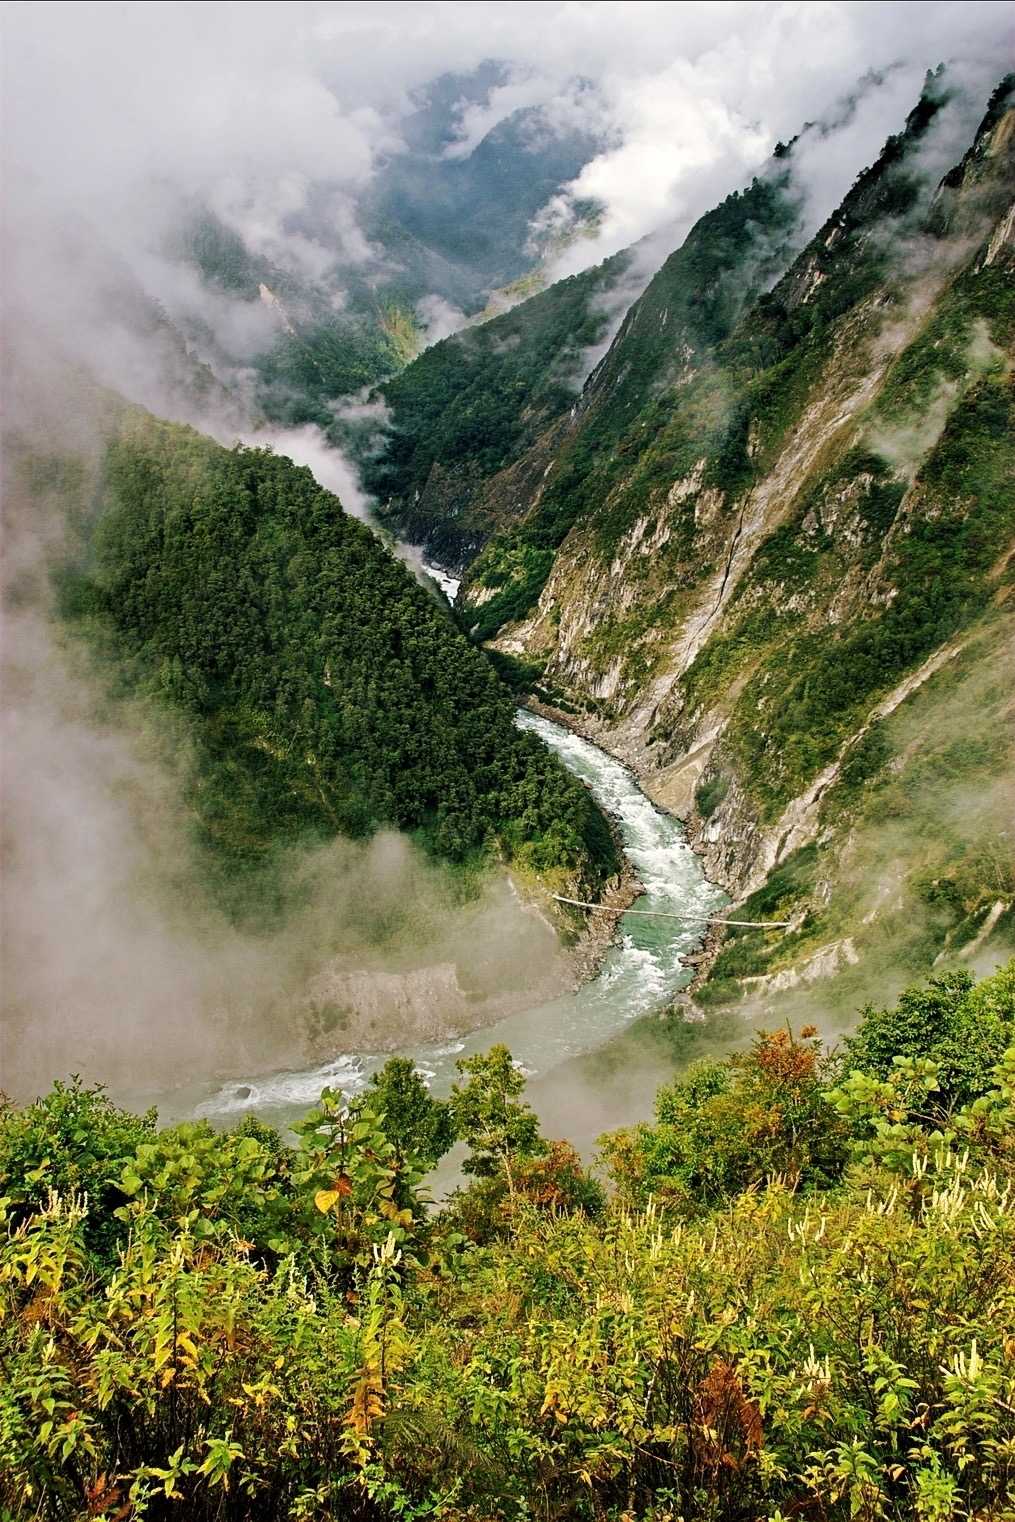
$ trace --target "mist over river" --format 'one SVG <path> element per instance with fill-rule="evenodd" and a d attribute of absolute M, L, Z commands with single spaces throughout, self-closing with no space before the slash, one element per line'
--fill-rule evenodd
<path fill-rule="evenodd" d="M 645 889 L 636 909 L 688 916 L 688 922 L 625 913 L 598 975 L 577 990 L 451 1040 L 408 1050 L 436 1094 L 446 1093 L 455 1077 L 455 1061 L 503 1041 L 529 1075 L 543 1077 L 562 1064 L 605 1044 L 634 1020 L 662 1007 L 691 979 L 682 959 L 702 942 L 704 917 L 718 912 L 726 897 L 704 877 L 700 862 L 686 842 L 680 822 L 660 812 L 641 791 L 628 769 L 595 745 L 543 717 L 521 710 L 516 723 L 539 736 L 573 773 L 588 784 L 601 807 L 616 821 L 626 854 Z M 316 1067 L 177 1089 L 158 1098 L 163 1119 L 190 1114 L 229 1124 L 251 1111 L 276 1124 L 285 1124 L 314 1104 L 325 1086 L 337 1088 L 352 1096 L 392 1054 L 348 1051 Z"/>

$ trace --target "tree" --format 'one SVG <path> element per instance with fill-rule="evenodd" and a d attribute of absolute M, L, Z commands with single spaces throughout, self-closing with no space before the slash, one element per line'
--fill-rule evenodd
<path fill-rule="evenodd" d="M 974 987 L 972 976 L 965 970 L 952 970 L 904 990 L 893 1009 L 864 1008 L 856 1034 L 846 1041 L 842 1066 L 844 1074 L 855 1071 L 881 1079 L 890 1078 L 896 1058 L 929 1059 L 935 1063 L 937 1080 L 936 1103 L 944 1111 L 967 1104 L 994 1088 L 994 1069 L 1015 1036 L 1015 968 L 1010 964 Z"/>
<path fill-rule="evenodd" d="M 433 1099 L 411 1058 L 393 1057 L 371 1077 L 371 1107 L 379 1117 L 381 1128 L 388 1139 L 403 1155 L 412 1154 L 427 1168 L 433 1168 L 455 1142 L 455 1131 L 449 1103 Z"/>
<path fill-rule="evenodd" d="M 539 1133 L 538 1120 L 528 1103 L 521 1099 L 525 1086 L 525 1077 L 514 1063 L 507 1047 L 499 1043 L 486 1054 L 460 1060 L 456 1068 L 468 1081 L 453 1086 L 450 1105 L 457 1136 L 470 1147 L 470 1155 L 463 1165 L 464 1171 L 482 1178 L 491 1178 L 503 1169 L 510 1195 L 515 1193 L 513 1166 L 519 1159 L 543 1155 L 547 1145 Z"/>
<path fill-rule="evenodd" d="M 383 1131 L 379 1114 L 365 1097 L 348 1105 L 340 1091 L 323 1090 L 317 1107 L 293 1128 L 299 1138 L 298 1158 L 293 1168 L 293 1181 L 313 1203 L 311 1218 L 320 1231 L 325 1261 L 341 1274 L 365 1268 L 375 1259 L 375 1251 L 390 1237 L 399 1249 L 414 1237 L 426 1214 L 419 1188 L 423 1175 L 415 1156 L 402 1157 Z"/>
<path fill-rule="evenodd" d="M 830 1066 L 812 1027 L 804 1027 L 797 1039 L 787 1029 L 758 1035 L 751 1049 L 721 1061 L 701 1062 L 656 1094 L 656 1123 L 617 1132 L 602 1138 L 603 1156 L 618 1192 L 632 1205 L 641 1206 L 650 1198 L 695 1213 L 778 1175 L 805 1189 L 826 1188 L 839 1177 L 847 1157 L 846 1127 L 823 1097 Z"/>

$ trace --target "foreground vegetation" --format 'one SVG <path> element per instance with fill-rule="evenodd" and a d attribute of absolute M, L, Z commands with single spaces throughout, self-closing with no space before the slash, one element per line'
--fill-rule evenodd
<path fill-rule="evenodd" d="M 655 1121 L 602 1139 L 609 1193 L 565 1143 L 545 1141 L 505 1048 L 463 1062 L 449 1102 L 432 1100 L 409 1062 L 394 1060 L 353 1103 L 326 1092 L 290 1147 L 253 1119 L 224 1136 L 193 1123 L 163 1130 L 76 1083 L 0 1117 L 0 1198 L 7 1228 L 0 1259 L 0 1513 L 6 1518 L 398 1518 L 784 1522 L 788 1519 L 997 1519 L 1015 1516 L 1015 962 L 977 985 L 963 972 L 908 990 L 893 1010 L 865 1010 L 854 1038 L 828 1054 L 810 1029 L 761 1035 L 747 1053 L 697 1066 L 657 1095 Z M 426 1210 L 422 1178 L 455 1138 L 465 1144 L 467 1183 L 437 1215 Z"/>

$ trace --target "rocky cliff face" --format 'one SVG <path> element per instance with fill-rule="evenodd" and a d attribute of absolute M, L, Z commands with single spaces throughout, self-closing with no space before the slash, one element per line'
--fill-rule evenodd
<path fill-rule="evenodd" d="M 992 915 L 990 935 L 1011 934 L 1012 853 L 991 848 L 1012 776 L 1010 682 L 990 683 L 1010 655 L 1015 466 L 1012 370 L 1015 363 L 1015 80 L 1001 84 L 967 153 L 942 181 L 936 161 L 954 103 L 936 75 L 904 127 L 774 286 L 757 297 L 735 250 L 746 245 L 744 205 L 723 214 L 729 250 L 702 224 L 635 304 L 571 414 L 511 468 L 511 510 L 472 566 L 463 591 L 467 620 L 500 651 L 540 670 L 539 691 L 634 766 L 658 801 L 684 815 L 713 875 L 756 908 L 796 922 L 788 936 L 749 935 L 726 943 L 711 977 L 713 999 L 852 967 L 888 932 L 915 958 L 973 944 Z M 753 189 L 753 212 L 766 208 L 764 285 L 792 241 L 792 209 L 773 181 Z M 492 502 L 510 479 L 497 471 L 481 487 Z"/>

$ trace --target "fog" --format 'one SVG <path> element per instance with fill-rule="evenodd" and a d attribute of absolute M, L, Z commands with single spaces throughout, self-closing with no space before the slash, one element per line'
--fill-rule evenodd
<path fill-rule="evenodd" d="M 186 800 L 190 763 L 188 727 L 164 708 L 116 696 L 111 671 L 54 618 L 52 572 L 77 545 L 78 519 L 97 491 L 102 445 L 123 403 L 86 375 L 23 350 L 26 336 L 18 329 L 20 364 L 8 375 L 4 470 L 3 767 L 2 908 L 3 1016 L 0 1088 L 22 1099 L 71 1071 L 108 1083 L 117 1095 L 142 1100 L 194 1077 L 311 1063 L 344 1049 L 377 1050 L 434 1039 L 491 1021 L 536 997 L 551 997 L 571 986 L 571 969 L 552 928 L 497 872 L 470 886 L 396 833 L 287 854 L 277 864 L 294 906 L 283 923 L 263 930 L 237 928 L 211 894 L 193 842 L 193 817 Z M 252 443 L 272 442 L 365 511 L 346 463 L 310 429 L 249 436 Z M 171 405 L 173 385 L 155 370 L 148 382 Z M 226 420 L 215 408 L 203 426 L 221 434 Z"/>
<path fill-rule="evenodd" d="M 537 110 L 541 138 L 582 129 L 601 144 L 575 180 L 560 187 L 541 217 L 565 223 L 577 203 L 600 206 L 596 237 L 578 239 L 551 260 L 550 275 L 571 272 L 657 233 L 675 248 L 697 216 L 738 185 L 805 122 L 841 115 L 842 99 L 861 87 L 864 105 L 834 146 L 803 147 L 799 163 L 817 225 L 915 101 L 924 72 L 942 60 L 960 63 L 976 93 L 984 93 L 1013 47 L 1013 9 L 1008 3 L 921 4 L 918 27 L 908 3 L 813 3 L 402 3 L 14 4 L 5 8 L 5 170 L 8 235 L 38 271 L 15 260 L 7 278 L 19 305 L 86 315 L 77 257 L 66 259 L 67 236 L 122 263 L 170 312 L 209 324 L 234 360 L 270 338 L 271 313 L 255 303 L 208 292 L 166 258 L 166 247 L 190 210 L 205 207 L 254 254 L 336 294 L 335 266 L 381 266 L 391 257 L 368 242 L 361 225 L 359 202 L 386 159 L 403 148 L 402 126 L 428 82 L 448 73 L 468 74 L 493 57 L 503 71 L 478 102 L 463 95 L 446 155 L 466 156 L 511 112 Z M 454 308 L 430 304 L 420 314 L 431 335 L 451 330 Z"/>

